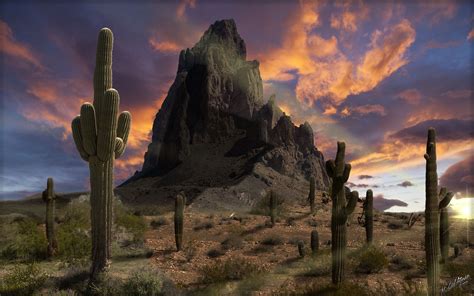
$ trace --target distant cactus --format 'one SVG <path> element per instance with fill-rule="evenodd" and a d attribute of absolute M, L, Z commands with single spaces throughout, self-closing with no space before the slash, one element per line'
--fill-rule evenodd
<path fill-rule="evenodd" d="M 269 194 L 270 194 L 270 201 L 269 199 L 270 205 L 269 203 L 270 210 L 270 214 L 272 228 L 276 223 L 277 209 L 277 197 L 275 193 L 271 190 Z"/>
<path fill-rule="evenodd" d="M 310 210 L 312 214 L 315 212 L 315 180 L 313 176 L 311 176 L 310 181 L 310 188 L 309 192 L 308 199 L 310 206 Z"/>
<path fill-rule="evenodd" d="M 353 212 L 358 200 L 358 193 L 355 191 L 350 193 L 350 198 L 348 202 L 346 200 L 345 187 L 344 185 L 347 181 L 349 177 L 351 168 L 350 164 L 346 164 L 344 161 L 345 149 L 345 142 L 337 142 L 337 152 L 335 160 L 328 160 L 326 163 L 326 168 L 329 176 L 332 180 L 331 196 L 332 202 L 332 212 L 331 223 L 332 243 L 331 247 L 332 255 L 332 280 L 333 284 L 338 285 L 344 280 L 345 253 L 347 240 L 346 235 L 346 224 L 348 216 Z"/>
<path fill-rule="evenodd" d="M 185 208 L 186 199 L 183 193 L 179 193 L 176 198 L 175 203 L 175 214 L 174 218 L 175 238 L 177 251 L 183 250 L 182 249 L 183 240 L 184 218 L 184 206 Z"/>
<path fill-rule="evenodd" d="M 311 245 L 312 255 L 316 255 L 318 253 L 319 249 L 319 235 L 317 230 L 313 230 L 311 233 Z"/>
<path fill-rule="evenodd" d="M 366 193 L 366 198 L 364 202 L 365 223 L 366 235 L 366 240 L 367 244 L 371 244 L 373 240 L 373 194 L 372 190 L 368 189 Z"/>
<path fill-rule="evenodd" d="M 434 128 L 430 128 L 428 131 L 428 136 L 426 150 L 424 157 L 426 160 L 426 189 L 425 228 L 425 247 L 427 270 L 428 295 L 432 296 L 440 294 L 439 278 L 440 274 L 440 262 L 439 258 L 440 248 L 440 232 L 439 209 L 444 208 L 448 205 L 453 195 L 445 195 L 443 199 L 439 202 L 438 195 L 438 182 L 436 156 L 436 133 Z"/>
<path fill-rule="evenodd" d="M 306 253 L 305 248 L 304 241 L 299 241 L 298 244 L 298 251 L 301 258 L 305 257 Z"/>
<path fill-rule="evenodd" d="M 443 204 L 440 203 L 439 209 L 440 211 L 440 240 L 441 260 L 442 264 L 446 262 L 448 258 L 449 246 L 449 215 L 447 205 L 442 208 Z M 447 189 L 444 187 L 442 187 L 439 194 L 439 199 L 444 201 L 447 197 L 450 202 L 454 194 L 451 192 L 447 192 Z"/>
<path fill-rule="evenodd" d="M 54 192 L 54 186 L 52 178 L 47 178 L 47 188 L 42 193 L 42 198 L 44 202 L 45 200 L 46 206 L 45 224 L 46 226 L 46 236 L 48 241 L 47 252 L 48 257 L 51 257 L 57 254 L 58 249 L 58 245 L 55 234 L 55 227 L 54 223 L 55 215 L 55 205 L 56 195 Z"/>
<path fill-rule="evenodd" d="M 72 122 L 72 130 L 75 143 L 81 157 L 89 163 L 91 193 L 90 197 L 91 207 L 92 258 L 91 279 L 93 279 L 105 269 L 111 256 L 112 199 L 113 195 L 113 178 L 114 160 L 120 157 L 124 152 L 127 142 L 131 121 L 131 116 L 129 112 L 122 112 L 118 118 L 119 104 L 119 94 L 112 86 L 112 63 L 113 33 L 109 28 L 102 28 L 99 34 L 98 39 L 94 77 L 94 104 L 86 103 L 82 105 L 80 113 Z"/>

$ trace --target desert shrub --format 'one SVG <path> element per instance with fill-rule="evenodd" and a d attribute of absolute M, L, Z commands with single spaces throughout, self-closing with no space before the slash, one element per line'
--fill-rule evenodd
<path fill-rule="evenodd" d="M 296 219 L 294 217 L 290 217 L 286 219 L 286 222 L 287 226 L 296 226 Z"/>
<path fill-rule="evenodd" d="M 170 224 L 169 223 L 169 221 L 164 217 L 160 217 L 156 219 L 155 219 L 150 222 L 150 226 L 154 229 L 156 229 L 162 226 Z"/>
<path fill-rule="evenodd" d="M 283 242 L 282 238 L 276 235 L 270 235 L 272 236 L 268 236 L 262 240 L 261 244 L 266 245 L 272 246 L 279 245 L 283 244 Z"/>
<path fill-rule="evenodd" d="M 395 220 L 391 220 L 387 225 L 388 228 L 394 230 L 400 229 L 404 228 L 405 224 L 401 221 Z"/>
<path fill-rule="evenodd" d="M 90 275 L 89 269 L 84 267 L 81 268 L 73 267 L 66 270 L 65 275 L 58 279 L 56 283 L 57 288 L 61 290 L 65 290 L 70 289 L 77 291 L 84 291 L 87 285 Z"/>
<path fill-rule="evenodd" d="M 14 267 L 12 271 L 3 276 L 3 277 L 0 281 L 0 295 L 31 295 L 37 290 L 41 288 L 47 276 L 36 264 L 32 263 L 27 265 L 22 266 L 18 265 Z"/>
<path fill-rule="evenodd" d="M 230 258 L 224 261 L 218 260 L 209 265 L 205 266 L 201 269 L 202 278 L 202 282 L 207 284 L 216 283 L 235 280 L 241 280 L 250 276 L 255 275 L 264 271 L 264 268 L 259 264 L 252 262 L 248 261 L 248 259 L 241 257 L 237 257 L 233 258 Z"/>
<path fill-rule="evenodd" d="M 361 285 L 357 283 L 353 283 L 346 281 L 337 286 L 330 284 L 324 285 L 322 286 L 320 282 L 314 282 L 303 286 L 293 287 L 286 284 L 279 289 L 279 291 L 275 291 L 274 295 L 278 295 L 307 296 L 317 295 L 330 296 L 346 296 L 350 295 L 367 296 L 372 296 L 372 294 L 368 291 L 366 286 Z"/>
<path fill-rule="evenodd" d="M 214 227 L 214 223 L 210 221 L 202 223 L 201 223 L 194 227 L 193 230 L 197 231 L 204 230 L 208 230 Z"/>
<path fill-rule="evenodd" d="M 405 270 L 411 269 L 415 267 L 415 264 L 411 261 L 400 255 L 395 255 L 392 259 L 391 257 L 389 269 L 392 271 L 396 271 Z"/>
<path fill-rule="evenodd" d="M 163 280 L 162 275 L 150 269 L 141 269 L 136 272 L 132 273 L 132 276 L 127 279 L 124 283 L 121 289 L 122 295 L 137 296 L 144 296 L 151 295 L 149 296 L 163 295 L 163 290 L 162 292 L 163 284 Z"/>
<path fill-rule="evenodd" d="M 12 223 L 2 225 L 2 239 L 1 258 L 9 260 L 19 259 L 26 260 L 33 260 L 44 259 L 46 255 L 46 249 L 47 243 L 44 231 L 41 230 L 33 219 L 29 218 L 22 218 L 13 221 Z"/>
<path fill-rule="evenodd" d="M 90 206 L 86 197 L 81 197 L 76 200 L 71 201 L 66 208 L 62 222 L 58 226 L 57 232 L 58 250 L 58 256 L 63 260 L 70 263 L 84 263 L 89 259 L 91 251 L 90 222 Z"/>
<path fill-rule="evenodd" d="M 122 294 L 123 289 L 121 280 L 110 275 L 106 273 L 102 273 L 104 274 L 99 275 L 99 278 L 88 286 L 85 292 L 86 295 L 108 296 L 125 295 L 127 294 Z"/>
<path fill-rule="evenodd" d="M 219 249 L 212 249 L 207 252 L 207 256 L 210 258 L 216 258 L 224 255 L 225 253 L 225 252 Z"/>
<path fill-rule="evenodd" d="M 318 226 L 318 222 L 316 220 L 312 219 L 308 220 L 307 219 L 307 224 L 312 227 L 316 227 Z"/>
<path fill-rule="evenodd" d="M 365 247 L 360 254 L 358 254 L 356 259 L 358 263 L 356 270 L 357 272 L 362 273 L 370 274 L 371 273 L 376 273 L 382 270 L 389 263 L 384 253 L 379 249 L 373 246 Z"/>
<path fill-rule="evenodd" d="M 464 262 L 460 263 L 453 262 L 449 262 L 443 265 L 443 272 L 444 272 L 452 278 L 469 276 L 472 280 L 474 277 L 474 258 L 469 259 Z"/>
<path fill-rule="evenodd" d="M 222 245 L 223 250 L 238 249 L 242 248 L 243 244 L 243 240 L 241 236 L 240 235 L 232 234 L 233 235 L 229 235 L 225 240 L 221 242 L 221 247 Z"/>
<path fill-rule="evenodd" d="M 115 223 L 117 227 L 122 227 L 132 234 L 134 242 L 140 242 L 144 241 L 144 235 L 147 229 L 147 224 L 143 216 L 135 215 L 125 208 L 119 199 L 115 199 L 114 208 L 115 219 Z"/>

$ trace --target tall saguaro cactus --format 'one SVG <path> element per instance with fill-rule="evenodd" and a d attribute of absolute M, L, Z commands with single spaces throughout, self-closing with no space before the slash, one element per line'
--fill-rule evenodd
<path fill-rule="evenodd" d="M 426 160 L 426 177 L 425 184 L 426 188 L 425 219 L 425 248 L 427 268 L 428 295 L 432 296 L 440 294 L 439 280 L 440 272 L 439 256 L 440 250 L 440 232 L 439 209 L 444 208 L 448 205 L 452 197 L 452 195 L 443 194 L 445 195 L 440 202 L 438 198 L 438 182 L 436 156 L 436 133 L 434 128 L 430 128 L 428 131 L 428 136 L 426 150 L 424 157 Z"/>
<path fill-rule="evenodd" d="M 45 200 L 46 206 L 45 224 L 46 226 L 46 235 L 48 243 L 47 249 L 47 253 L 48 257 L 52 257 L 56 254 L 58 249 L 58 245 L 55 234 L 54 218 L 55 216 L 55 205 L 56 195 L 54 192 L 54 186 L 52 178 L 47 178 L 47 188 L 42 193 L 42 198 L 44 202 Z"/>
<path fill-rule="evenodd" d="M 440 202 L 439 208 L 440 214 L 440 242 L 441 258 L 441 262 L 444 263 L 447 261 L 449 248 L 449 215 L 447 207 L 450 201 L 454 195 L 452 192 L 447 192 L 447 189 L 445 187 L 441 187 L 439 195 L 439 199 L 445 202 Z"/>
<path fill-rule="evenodd" d="M 102 28 L 99 33 L 96 55 L 96 62 L 93 81 L 94 91 L 94 99 L 93 104 L 87 103 L 83 104 L 80 111 L 80 115 L 72 120 L 72 130 L 75 143 L 81 157 L 89 163 L 91 192 L 90 197 L 91 206 L 92 244 L 92 260 L 91 277 L 95 278 L 97 274 L 105 269 L 110 258 L 112 215 L 113 181 L 114 160 L 120 157 L 124 152 L 127 143 L 131 122 L 131 116 L 129 112 L 123 112 L 117 117 L 119 109 L 119 94 L 112 86 L 112 64 L 113 32 L 107 28 Z"/>
<path fill-rule="evenodd" d="M 348 216 L 353 212 L 358 199 L 358 194 L 356 190 L 350 193 L 349 201 L 346 201 L 346 197 L 344 185 L 347 181 L 350 175 L 351 165 L 344 162 L 345 150 L 345 142 L 337 142 L 337 152 L 335 160 L 328 160 L 326 163 L 326 167 L 329 177 L 332 178 L 332 188 L 331 192 L 332 206 L 331 229 L 332 239 L 331 252 L 332 250 L 332 283 L 338 285 L 343 281 L 344 277 L 345 253 L 347 241 L 346 234 L 346 224 Z"/>
<path fill-rule="evenodd" d="M 175 239 L 177 250 L 179 252 L 182 248 L 183 237 L 184 221 L 184 209 L 186 201 L 184 194 L 180 193 L 179 193 L 176 198 L 175 203 L 175 212 L 174 221 L 175 235 Z"/>
<path fill-rule="evenodd" d="M 364 204 L 365 222 L 366 236 L 366 240 L 367 244 L 371 244 L 373 240 L 373 194 L 372 190 L 368 189 L 366 193 L 366 198 Z"/>
<path fill-rule="evenodd" d="M 311 175 L 310 182 L 310 188 L 309 192 L 308 199 L 310 206 L 310 210 L 312 214 L 315 212 L 315 178 L 312 176 Z"/>

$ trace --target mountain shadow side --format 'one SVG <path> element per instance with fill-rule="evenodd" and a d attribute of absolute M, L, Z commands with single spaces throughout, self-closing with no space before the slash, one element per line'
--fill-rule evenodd
<path fill-rule="evenodd" d="M 265 103 L 263 97 L 263 87 L 259 69 L 259 61 L 246 61 L 246 44 L 237 31 L 235 20 L 220 20 L 211 25 L 194 47 L 182 50 L 179 56 L 177 75 L 153 123 L 152 140 L 145 154 L 142 170 L 138 172 L 118 188 L 119 194 L 131 200 L 151 200 L 173 197 L 179 191 L 183 190 L 190 199 L 231 208 L 233 204 L 251 204 L 270 187 L 294 196 L 291 188 L 297 181 L 307 185 L 310 175 L 315 177 L 317 190 L 327 190 L 330 181 L 325 170 L 323 154 L 315 148 L 312 128 L 307 122 L 297 127 L 275 103 L 274 95 Z"/>

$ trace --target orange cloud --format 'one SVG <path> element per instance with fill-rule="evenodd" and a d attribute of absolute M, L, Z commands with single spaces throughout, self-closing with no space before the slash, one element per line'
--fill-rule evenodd
<path fill-rule="evenodd" d="M 468 40 L 470 41 L 474 39 L 474 29 L 473 29 L 468 33 L 467 40 Z"/>
<path fill-rule="evenodd" d="M 368 105 L 364 105 L 350 108 L 346 107 L 341 111 L 341 115 L 345 116 L 344 117 L 348 116 L 352 114 L 359 115 L 365 115 L 373 113 L 373 114 L 377 114 L 381 116 L 385 116 L 386 115 L 385 108 L 381 105 L 377 104 L 373 105 L 367 104 Z"/>
<path fill-rule="evenodd" d="M 32 52 L 30 48 L 26 45 L 22 43 L 15 40 L 12 30 L 8 24 L 0 19 L 0 52 L 22 60 L 34 65 L 39 68 L 43 68 L 42 64 L 40 63 L 39 59 L 36 54 Z"/>
<path fill-rule="evenodd" d="M 421 93 L 416 89 L 408 89 L 398 94 L 398 97 L 410 104 L 415 105 L 419 104 L 420 101 L 422 97 Z"/>
<path fill-rule="evenodd" d="M 155 50 L 159 52 L 168 53 L 175 53 L 179 52 L 182 48 L 183 47 L 173 41 L 159 41 L 155 39 L 157 38 L 151 37 L 149 39 L 149 43 L 152 47 Z"/>
<path fill-rule="evenodd" d="M 196 4 L 196 0 L 181 0 L 178 6 L 176 11 L 176 15 L 178 19 L 184 19 L 186 10 L 188 7 L 193 8 L 195 8 Z"/>

